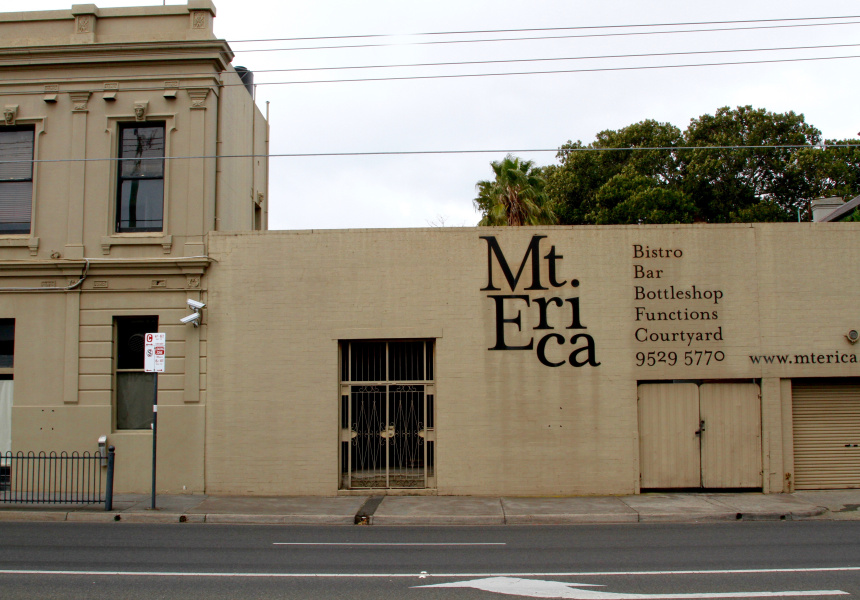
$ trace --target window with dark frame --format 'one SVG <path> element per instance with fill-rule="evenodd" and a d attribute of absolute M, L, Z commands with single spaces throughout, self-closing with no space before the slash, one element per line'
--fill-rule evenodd
<path fill-rule="evenodd" d="M 0 127 L 0 234 L 29 234 L 31 229 L 31 220 L 33 185 L 33 166 L 35 130 L 34 126 L 17 126 L 13 127 Z"/>
<path fill-rule="evenodd" d="M 14 364 L 14 345 L 15 319 L 0 319 L 0 368 L 7 369 L 13 368 Z"/>
<path fill-rule="evenodd" d="M 144 356 L 145 334 L 158 332 L 158 318 L 154 316 L 143 316 L 139 317 L 114 317 L 115 333 L 115 400 L 116 430 L 131 430 L 150 429 L 152 423 L 155 374 L 144 372 Z"/>
<path fill-rule="evenodd" d="M 2 456 L 7 452 L 11 452 L 11 415 L 12 403 L 11 384 L 2 383 L 14 380 L 12 369 L 14 365 L 14 345 L 15 319 L 5 318 L 0 320 L 0 391 L 0 442 L 0 491 L 9 489 L 11 478 L 11 465 Z"/>
<path fill-rule="evenodd" d="M 165 131 L 165 123 L 152 123 L 140 124 L 120 124 L 119 135 L 116 222 L 116 232 L 163 232 Z"/>

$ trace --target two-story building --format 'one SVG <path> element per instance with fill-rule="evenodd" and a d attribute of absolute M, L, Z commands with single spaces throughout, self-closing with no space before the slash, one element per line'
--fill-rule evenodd
<path fill-rule="evenodd" d="M 159 440 L 172 466 L 162 471 L 165 488 L 202 492 L 207 366 L 206 329 L 178 322 L 189 313 L 187 298 L 205 301 L 208 265 L 207 233 L 218 230 L 264 230 L 267 225 L 267 122 L 255 105 L 248 72 L 233 67 L 230 45 L 213 34 L 214 5 L 208 0 L 189 0 L 188 5 L 106 9 L 83 3 L 70 10 L 0 14 L 0 188 L 0 450 L 94 451 L 97 438 L 108 433 L 118 452 L 117 489 L 142 489 L 148 480 L 154 374 L 143 372 L 143 332 L 164 331 L 169 344 L 168 369 L 157 382 L 162 420 Z"/>

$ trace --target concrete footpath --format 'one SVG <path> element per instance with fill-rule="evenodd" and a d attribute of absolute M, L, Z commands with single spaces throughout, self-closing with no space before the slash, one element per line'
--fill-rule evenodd
<path fill-rule="evenodd" d="M 798 492 L 789 494 L 731 493 L 650 493 L 629 496 L 547 497 L 404 496 L 268 497 L 235 497 L 204 495 L 163 495 L 156 498 L 156 510 L 152 510 L 150 495 L 117 495 L 111 512 L 104 511 L 104 506 L 0 504 L 0 521 L 58 521 L 81 522 L 257 524 L 306 525 L 515 525 L 596 524 L 650 522 L 677 523 L 761 520 L 800 520 L 807 519 L 860 520 L 860 490 Z"/>

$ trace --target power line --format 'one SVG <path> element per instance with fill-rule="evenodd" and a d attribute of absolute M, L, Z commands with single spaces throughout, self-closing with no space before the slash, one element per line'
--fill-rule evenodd
<path fill-rule="evenodd" d="M 832 144 L 824 143 L 819 145 L 799 144 L 747 145 L 670 146 L 626 147 L 577 147 L 510 149 L 470 149 L 448 150 L 416 150 L 345 152 L 278 153 L 258 154 L 201 155 L 128 158 L 111 157 L 19 160 L 0 160 L 0 164 L 123 162 L 178 160 L 270 158 L 293 158 L 385 156 L 429 155 L 484 154 L 507 154 L 581 152 L 625 152 L 648 151 L 700 151 L 723 150 L 791 150 L 809 149 L 820 151 L 843 148 L 860 148 L 860 143 Z"/>
<path fill-rule="evenodd" d="M 750 65 L 816 61 L 823 60 L 835 60 L 860 58 L 860 55 L 843 56 L 761 60 L 670 65 L 606 67 L 581 69 L 565 69 L 541 71 L 531 71 L 496 73 L 461 74 L 441 75 L 424 75 L 389 77 L 318 80 L 300 81 L 267 82 L 255 83 L 255 85 L 299 85 L 306 84 L 339 83 L 420 80 L 505 76 L 603 72 L 686 68 L 705 67 Z"/>
<path fill-rule="evenodd" d="M 562 57 L 465 61 L 379 65 L 361 65 L 353 66 L 321 67 L 257 70 L 253 73 L 282 72 L 301 72 L 314 71 L 389 68 L 417 68 L 443 66 L 457 66 L 535 62 L 571 61 L 576 60 L 602 60 L 607 59 L 682 56 L 709 54 L 785 51 L 828 49 L 855 47 L 860 46 L 860 44 L 836 44 L 834 45 L 797 46 L 769 48 L 687 51 L 652 53 L 606 55 L 596 55 L 569 57 Z"/>
<path fill-rule="evenodd" d="M 636 58 L 714 54 L 762 52 L 830 49 L 856 47 L 860 44 L 833 44 L 831 45 L 796 46 L 762 48 L 685 51 L 653 53 L 642 53 L 607 55 L 513 59 L 470 61 L 459 61 L 428 63 L 414 63 L 313 67 L 304 67 L 277 69 L 264 69 L 254 70 L 253 74 L 268 73 L 299 72 L 341 70 L 397 68 L 418 68 L 444 66 L 460 66 L 494 64 L 505 64 L 529 62 L 543 62 L 616 59 L 621 58 Z M 45 81 L 45 77 L 15 78 L 14 82 L 29 81 Z M 116 81 L 137 80 L 139 76 L 128 75 L 111 78 Z M 92 76 L 64 77 L 64 81 L 85 80 L 92 80 Z M 174 73 L 148 74 L 147 77 L 175 77 L 179 75 Z M 204 75 L 214 75 L 210 72 L 182 73 L 181 77 Z M 265 81 L 258 85 L 266 85 Z"/>
<path fill-rule="evenodd" d="M 686 51 L 651 53 L 637 53 L 627 54 L 537 58 L 487 60 L 475 61 L 459 61 L 428 63 L 414 63 L 309 67 L 302 67 L 278 69 L 261 69 L 252 71 L 256 75 L 262 73 L 308 72 L 319 71 L 398 68 L 420 68 L 446 66 L 464 66 L 475 65 L 586 60 L 599 60 L 625 58 L 637 58 L 696 55 L 808 50 L 814 50 L 856 47 L 860 44 L 834 44 L 830 45 L 794 46 L 762 48 Z M 45 81 L 45 77 L 15 78 L 14 82 L 33 81 Z M 62 81 L 93 80 L 91 76 L 65 77 Z M 111 78 L 116 81 L 137 80 L 139 76 L 128 75 Z M 214 75 L 210 72 L 182 73 L 181 77 Z M 147 77 L 175 77 L 180 76 L 174 73 L 148 74 Z M 257 85 L 268 85 L 265 81 Z"/>
<path fill-rule="evenodd" d="M 604 25 L 561 27 L 478 30 L 472 30 L 441 32 L 426 32 L 406 34 L 365 34 L 329 36 L 257 39 L 237 40 L 229 40 L 228 43 L 241 43 L 287 41 L 305 41 L 335 39 L 346 39 L 388 37 L 412 37 L 446 35 L 467 35 L 501 33 L 518 33 L 542 31 L 561 31 L 626 28 L 685 26 L 702 25 L 717 25 L 753 23 L 765 23 L 795 21 L 813 21 L 860 18 L 860 14 L 847 16 L 811 17 L 714 21 L 684 22 L 616 25 Z"/>
<path fill-rule="evenodd" d="M 667 69 L 753 65 L 850 59 L 860 58 L 860 55 L 841 56 L 759 60 L 671 65 L 630 66 L 548 70 L 544 71 L 530 71 L 495 73 L 454 74 L 446 75 L 424 75 L 389 77 L 370 77 L 366 78 L 265 82 L 254 83 L 254 86 L 283 85 L 300 85 L 334 83 L 348 83 L 394 81 L 423 80 L 513 76 L 562 74 Z M 45 95 L 45 90 L 30 90 L 24 91 L 0 90 L 4 96 L 23 95 Z M 156 87 L 143 87 L 123 88 L 119 91 L 164 91 L 164 85 Z M 217 87 L 245 86 L 245 83 L 220 83 Z M 173 89 L 197 89 L 201 85 L 181 85 Z M 96 92 L 105 91 L 99 88 Z"/>
<path fill-rule="evenodd" d="M 438 40 L 427 42 L 410 42 L 391 44 L 370 44 L 302 47 L 286 48 L 267 48 L 234 50 L 234 54 L 239 53 L 264 52 L 287 52 L 301 50 L 317 50 L 350 49 L 394 46 L 473 43 L 530 41 L 604 37 L 639 35 L 663 35 L 682 33 L 724 32 L 751 31 L 765 29 L 773 29 L 807 27 L 817 27 L 860 24 L 859 20 L 833 23 L 803 23 L 783 25 L 768 25 L 752 27 L 698 29 L 592 34 L 561 36 L 542 36 L 507 38 L 452 40 Z M 168 51 L 139 51 L 119 53 L 115 52 L 110 53 L 110 58 L 127 58 L 169 56 L 176 56 L 176 50 Z M 93 49 L 87 46 L 69 46 L 70 50 L 87 52 Z M 0 58 L 0 64 L 11 62 L 19 62 L 20 58 Z M 224 40 L 205 40 L 210 43 L 219 42 L 227 42 Z M 39 55 L 30 55 L 31 60 L 37 59 Z M 860 17 L 835 17 L 839 18 L 860 18 Z M 339 39 L 335 37 L 319 39 Z"/>
<path fill-rule="evenodd" d="M 316 50 L 351 49 L 398 46 L 411 46 L 453 44 L 550 40 L 629 36 L 654 35 L 732 31 L 752 31 L 756 30 L 807 27 L 815 27 L 839 25 L 852 25 L 860 23 L 860 21 L 850 21 L 837 23 L 819 23 L 757 26 L 753 27 L 723 28 L 697 29 L 656 31 L 609 33 L 554 36 L 540 36 L 509 38 L 501 38 L 458 40 L 438 40 L 423 42 L 413 42 L 339 45 L 329 46 L 311 46 L 288 48 L 268 48 L 235 50 L 234 53 L 268 52 L 279 52 Z"/>

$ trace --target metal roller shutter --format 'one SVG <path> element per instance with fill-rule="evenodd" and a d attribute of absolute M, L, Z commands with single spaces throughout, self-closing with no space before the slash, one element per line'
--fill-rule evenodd
<path fill-rule="evenodd" d="M 792 396 L 795 479 L 795 489 L 823 489 L 860 488 L 860 385 L 804 385 L 795 383 L 792 388 Z"/>

